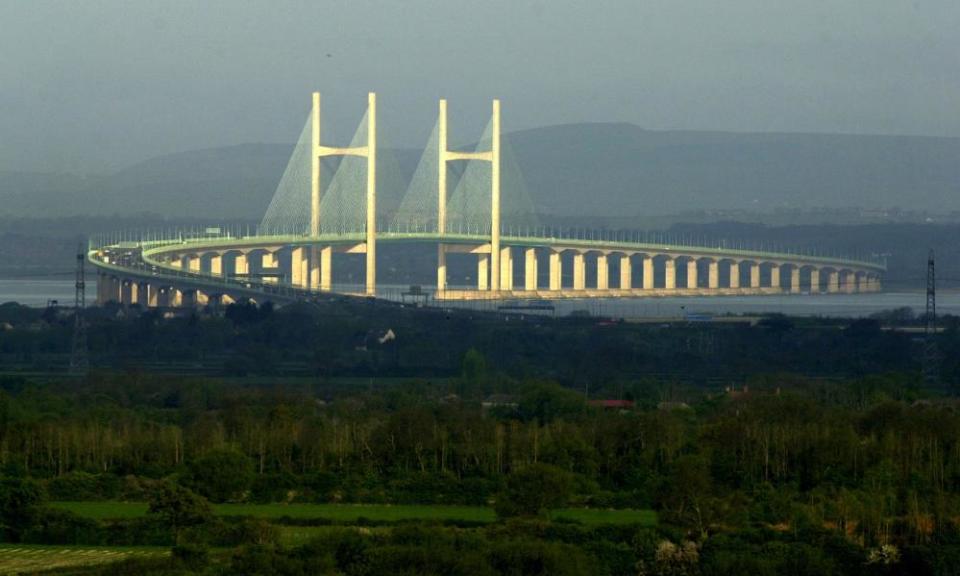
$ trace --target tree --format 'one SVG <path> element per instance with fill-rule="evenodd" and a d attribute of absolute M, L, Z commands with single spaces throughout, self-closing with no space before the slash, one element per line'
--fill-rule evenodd
<path fill-rule="evenodd" d="M 245 455 L 234 450 L 215 450 L 194 461 L 190 467 L 192 479 L 192 485 L 197 492 L 214 502 L 222 502 L 242 499 L 251 486 L 254 478 L 253 462 Z"/>
<path fill-rule="evenodd" d="M 4 531 L 6 540 L 19 541 L 22 533 L 38 522 L 43 501 L 43 493 L 34 481 L 21 478 L 5 478 L 0 481 L 0 527 Z"/>
<path fill-rule="evenodd" d="M 585 412 L 585 404 L 583 396 L 579 393 L 551 382 L 535 382 L 524 386 L 519 394 L 518 411 L 521 418 L 526 421 L 536 420 L 542 424 L 547 424 L 555 419 L 577 417 Z"/>
<path fill-rule="evenodd" d="M 568 502 L 573 490 L 573 480 L 569 472 L 556 467 L 544 464 L 535 464 L 513 473 L 508 477 L 505 490 L 496 498 L 495 510 L 501 518 L 517 516 L 536 516 L 545 514 L 548 510 L 564 506 Z"/>
<path fill-rule="evenodd" d="M 164 481 L 150 497 L 148 513 L 157 517 L 174 532 L 175 542 L 179 545 L 181 532 L 184 528 L 204 524 L 213 517 L 212 509 L 206 499 L 177 484 Z"/>
<path fill-rule="evenodd" d="M 460 395 L 465 398 L 482 396 L 485 388 L 488 370 L 486 360 L 482 353 L 474 348 L 471 348 L 465 353 L 462 364 L 461 383 Z"/>

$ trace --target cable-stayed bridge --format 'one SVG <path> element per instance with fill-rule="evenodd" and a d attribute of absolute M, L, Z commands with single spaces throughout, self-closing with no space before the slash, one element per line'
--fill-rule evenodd
<path fill-rule="evenodd" d="M 438 300 L 595 298 L 682 295 L 712 296 L 793 293 L 825 294 L 879 291 L 885 264 L 878 260 L 801 251 L 679 241 L 649 233 L 557 229 L 540 223 L 513 158 L 501 143 L 500 102 L 494 99 L 487 128 L 471 151 L 449 146 L 447 102 L 440 100 L 437 121 L 419 163 L 398 203 L 378 205 L 378 179 L 397 187 L 388 162 L 378 162 L 376 94 L 370 94 L 365 114 L 348 146 L 331 146 L 321 139 L 321 95 L 314 92 L 311 112 L 269 206 L 257 229 L 214 227 L 189 230 L 143 231 L 92 238 L 88 258 L 98 269 L 98 301 L 151 306 L 190 306 L 247 299 L 289 301 L 337 293 L 382 297 L 377 282 L 377 244 L 429 244 L 436 249 L 436 278 L 432 296 Z M 346 288 L 335 277 L 333 253 L 362 257 L 364 276 L 363 286 Z M 451 285 L 448 276 L 448 258 L 473 258 L 476 266 L 470 285 Z"/>

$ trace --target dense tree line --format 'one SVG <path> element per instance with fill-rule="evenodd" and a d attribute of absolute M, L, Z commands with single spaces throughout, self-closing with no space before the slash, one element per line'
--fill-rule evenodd
<path fill-rule="evenodd" d="M 688 391 L 688 404 L 669 402 L 646 409 L 611 412 L 586 405 L 581 394 L 549 382 L 519 381 L 509 404 L 484 407 L 477 401 L 448 395 L 462 387 L 469 377 L 433 384 L 419 382 L 321 400 L 308 387 L 228 387 L 214 380 L 173 379 L 139 374 L 97 374 L 84 384 L 34 384 L 5 379 L 0 404 L 0 462 L 8 475 L 38 478 L 55 499 L 142 499 L 156 480 L 171 477 L 214 501 L 284 500 L 487 504 L 494 501 L 512 477 L 541 464 L 569 473 L 572 503 L 591 506 L 656 507 L 667 520 L 704 537 L 731 524 L 791 525 L 800 521 L 832 526 L 865 542 L 924 542 L 937 537 L 960 511 L 960 420 L 952 401 L 940 398 L 924 399 L 907 378 L 893 375 L 827 383 L 787 376 L 757 382 L 746 392 L 711 394 Z"/>
<path fill-rule="evenodd" d="M 470 348 L 480 351 L 496 372 L 517 378 L 532 376 L 549 378 L 566 386 L 596 390 L 645 377 L 670 378 L 701 385 L 716 385 L 725 381 L 742 382 L 751 375 L 781 371 L 820 377 L 856 376 L 890 372 L 919 372 L 923 346 L 915 333 L 886 329 L 890 323 L 917 328 L 923 319 L 890 313 L 875 319 L 852 320 L 766 316 L 757 323 L 633 323 L 581 318 L 506 318 L 495 314 L 437 310 L 414 310 L 389 304 L 341 301 L 274 308 L 237 305 L 178 318 L 164 318 L 160 312 L 110 307 L 88 310 L 90 358 L 93 366 L 231 375 L 404 377 L 427 378 L 459 376 L 464 356 Z M 69 359 L 73 323 L 71 314 L 32 310 L 12 305 L 0 305 L 0 324 L 9 323 L 12 329 L 0 330 L 0 360 L 6 365 L 41 371 Z M 960 387 L 960 323 L 956 317 L 940 319 L 946 331 L 938 336 L 942 356 L 941 379 L 945 388 Z M 396 338 L 382 343 L 374 336 L 392 330 Z M 487 393 L 496 391 L 492 379 Z"/>

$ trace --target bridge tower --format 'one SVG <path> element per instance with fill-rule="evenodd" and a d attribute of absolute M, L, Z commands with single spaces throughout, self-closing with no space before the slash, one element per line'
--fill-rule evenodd
<path fill-rule="evenodd" d="M 443 98 L 439 102 L 438 135 L 438 234 L 441 240 L 438 247 L 437 288 L 438 292 L 445 292 L 447 283 L 446 256 L 446 246 L 441 241 L 446 233 L 447 183 L 447 162 L 476 160 L 491 162 L 491 237 L 489 258 L 483 253 L 479 271 L 480 283 L 486 284 L 484 278 L 490 278 L 489 289 L 496 291 L 501 287 L 500 269 L 500 102 L 497 98 L 492 101 L 491 126 L 491 147 L 489 151 L 466 152 L 448 150 L 447 123 L 447 101 Z M 480 289 L 485 290 L 488 286 L 482 285 Z"/>
<path fill-rule="evenodd" d="M 365 293 L 371 296 L 376 294 L 376 93 L 368 93 L 367 124 L 367 145 L 354 147 L 338 147 L 326 146 L 321 143 L 321 97 L 319 92 L 313 92 L 312 112 L 311 196 L 310 211 L 310 235 L 315 238 L 320 236 L 321 167 L 321 158 L 332 156 L 355 156 L 367 158 L 366 213 L 366 237 L 363 245 L 351 250 L 355 253 L 364 252 L 366 259 L 366 276 Z M 330 291 L 331 277 L 330 270 L 332 249 L 314 244 L 311 248 L 311 287 Z"/>

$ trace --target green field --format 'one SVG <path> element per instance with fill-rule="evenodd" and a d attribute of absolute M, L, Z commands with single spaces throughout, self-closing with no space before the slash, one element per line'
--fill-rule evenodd
<path fill-rule="evenodd" d="M 99 547 L 51 546 L 0 544 L 0 574 L 15 574 L 94 565 L 140 558 L 158 557 L 169 553 L 167 548 L 132 547 Z"/>
<path fill-rule="evenodd" d="M 301 520 L 325 520 L 338 523 L 352 523 L 362 519 L 378 522 L 395 522 L 411 520 L 456 521 L 487 523 L 497 520 L 492 508 L 471 506 L 310 504 L 214 504 L 215 513 L 222 516 L 251 516 L 268 519 L 279 519 L 285 517 Z M 588 525 L 619 524 L 640 524 L 650 526 L 657 524 L 656 513 L 650 510 L 620 510 L 569 508 L 554 511 L 551 515 L 553 519 L 579 522 Z M 68 510 L 83 516 L 96 519 L 123 519 L 140 517 L 147 513 L 147 504 L 139 502 L 53 502 L 52 506 Z"/>

